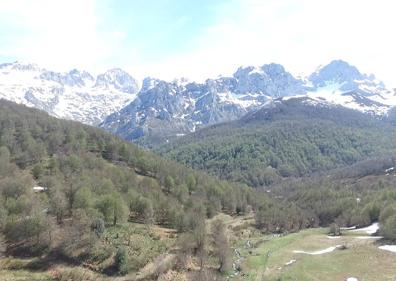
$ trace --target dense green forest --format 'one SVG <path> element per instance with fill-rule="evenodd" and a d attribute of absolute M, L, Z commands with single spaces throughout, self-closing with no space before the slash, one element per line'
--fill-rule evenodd
<path fill-rule="evenodd" d="M 169 144 L 155 148 L 163 155 L 193 168 L 207 171 L 224 179 L 240 182 L 256 187 L 270 185 L 277 182 L 283 177 L 302 176 L 342 166 L 350 165 L 360 160 L 396 151 L 396 129 L 389 124 L 353 110 L 340 107 L 318 106 L 312 106 L 305 100 L 294 99 L 275 103 L 272 107 L 264 108 L 237 121 L 213 126 L 184 137 L 171 140 Z"/>
<path fill-rule="evenodd" d="M 284 202 L 281 206 L 287 204 L 303 211 L 308 213 L 314 225 L 325 226 L 335 223 L 340 226 L 363 226 L 380 221 L 382 234 L 389 239 L 395 239 L 396 228 L 396 155 L 391 156 L 379 157 L 368 159 L 343 168 L 333 170 L 307 177 L 289 178 L 266 189 L 273 196 Z M 256 216 L 262 216 L 260 220 L 264 224 L 268 223 L 268 213 L 260 213 Z M 285 212 L 282 216 L 288 216 Z"/>
<path fill-rule="evenodd" d="M 310 127 L 307 121 L 299 124 L 278 118 L 261 128 L 262 121 L 253 115 L 235 125 L 242 132 L 240 137 L 232 128 L 221 125 L 197 134 L 213 134 L 203 141 L 207 147 L 211 138 L 214 142 L 213 149 L 228 147 L 220 144 L 235 133 L 232 139 L 247 142 L 252 135 L 261 141 L 245 149 L 246 166 L 235 157 L 223 160 L 233 168 L 240 164 L 237 173 L 243 174 L 254 165 L 265 168 L 265 187 L 254 189 L 242 183 L 230 183 L 162 158 L 100 130 L 74 122 L 56 119 L 43 112 L 1 100 L 0 105 L 0 255 L 40 257 L 42 263 L 58 260 L 76 265 L 82 265 L 108 275 L 122 275 L 136 272 L 171 250 L 177 253 L 179 270 L 185 270 L 184 263 L 188 257 L 194 257 L 200 273 L 215 269 L 220 278 L 230 269 L 229 248 L 226 229 L 220 220 L 212 222 L 211 232 L 207 228 L 208 219 L 221 212 L 236 216 L 249 213 L 254 215 L 256 228 L 263 233 L 284 233 L 297 231 L 304 228 L 330 225 L 347 226 L 353 225 L 364 226 L 376 221 L 381 222 L 381 234 L 391 240 L 396 240 L 396 203 L 395 178 L 396 157 L 379 157 L 357 162 L 360 158 L 391 151 L 391 133 L 373 119 L 366 121 L 359 117 L 348 126 L 352 119 L 344 118 L 343 126 L 332 121 L 314 120 Z M 292 159 L 291 155 L 304 160 L 304 170 L 283 175 L 280 168 L 285 159 Z M 164 241 L 153 229 L 154 225 L 170 229 L 172 234 Z M 343 164 L 354 164 L 349 166 L 301 177 L 291 177 Z M 324 143 L 329 151 L 320 153 L 320 161 L 301 157 L 318 156 L 312 152 Z M 269 159 L 261 156 L 260 151 L 277 157 L 278 164 L 260 164 Z M 195 159 L 193 150 L 185 156 Z M 219 127 L 223 137 L 215 137 Z M 212 275 L 201 280 L 215 280 Z M 159 261 L 158 270 L 165 270 Z M 268 138 L 263 141 L 263 131 Z M 237 179 L 226 174 L 225 178 Z M 273 137 L 273 145 L 268 144 Z M 198 153 L 196 159 L 202 159 Z"/>

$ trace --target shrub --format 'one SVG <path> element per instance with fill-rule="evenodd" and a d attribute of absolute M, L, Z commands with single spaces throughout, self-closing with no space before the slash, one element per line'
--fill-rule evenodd
<path fill-rule="evenodd" d="M 396 240 L 396 215 L 395 215 L 388 217 L 383 225 L 381 232 L 385 239 L 394 240 Z"/>
<path fill-rule="evenodd" d="M 335 224 L 337 223 L 332 223 L 329 228 L 329 233 L 330 235 L 339 236 L 341 233 L 339 225 Z"/>
<path fill-rule="evenodd" d="M 117 251 L 116 256 L 115 254 L 115 259 L 114 263 L 116 267 L 118 272 L 123 275 L 129 272 L 128 271 L 127 253 L 126 249 L 124 247 L 120 247 Z"/>
<path fill-rule="evenodd" d="M 104 219 L 96 219 L 92 222 L 91 226 L 91 230 L 99 237 L 101 237 L 103 234 L 105 230 L 105 224 L 103 220 Z"/>

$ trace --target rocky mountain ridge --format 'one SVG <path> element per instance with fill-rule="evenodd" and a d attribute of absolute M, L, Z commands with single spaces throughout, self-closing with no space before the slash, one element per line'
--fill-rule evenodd
<path fill-rule="evenodd" d="M 287 99 L 301 97 L 307 97 L 313 102 L 340 105 L 363 112 L 376 115 L 385 115 L 396 103 L 395 93 L 387 89 L 384 84 L 372 75 L 366 75 L 359 72 L 357 68 L 341 60 L 336 60 L 322 67 L 305 79 L 298 79 L 288 72 L 280 64 L 267 64 L 260 67 L 240 67 L 232 77 L 220 77 L 216 79 L 209 79 L 202 83 L 189 83 L 169 82 L 148 78 L 143 82 L 143 86 L 136 99 L 120 111 L 109 115 L 100 126 L 105 129 L 126 139 L 135 140 L 145 136 L 162 139 L 169 136 L 182 135 L 192 132 L 199 128 L 214 124 L 238 119 L 248 113 L 269 105 L 278 99 Z"/>
<path fill-rule="evenodd" d="M 51 71 L 41 68 L 34 64 L 25 64 L 16 62 L 10 63 L 0 64 L 0 97 L 9 100 L 46 111 L 50 114 L 56 117 L 73 120 L 92 125 L 97 125 L 104 120 L 105 117 L 112 113 L 121 109 L 133 100 L 134 100 L 139 89 L 137 81 L 124 71 L 117 68 L 109 70 L 95 78 L 88 72 L 75 69 L 65 73 Z"/>
<path fill-rule="evenodd" d="M 395 92 L 386 88 L 384 84 L 373 75 L 363 74 L 355 67 L 342 60 L 335 60 L 320 68 L 306 78 L 296 78 L 281 65 L 272 63 L 257 67 L 251 66 L 241 67 L 230 77 L 219 77 L 215 79 L 208 79 L 202 83 L 192 82 L 182 79 L 169 82 L 149 77 L 145 78 L 140 89 L 137 80 L 119 68 L 112 69 L 95 77 L 88 72 L 75 69 L 65 73 L 54 72 L 41 68 L 34 64 L 12 63 L 0 64 L 0 98 L 6 99 L 44 110 L 57 117 L 74 120 L 100 127 L 124 138 L 133 141 L 144 138 L 150 138 L 162 141 L 168 137 L 188 134 L 208 125 L 235 120 L 262 107 L 269 106 L 277 100 L 301 97 L 308 97 L 311 102 L 340 105 L 373 115 L 386 115 L 396 104 Z"/>

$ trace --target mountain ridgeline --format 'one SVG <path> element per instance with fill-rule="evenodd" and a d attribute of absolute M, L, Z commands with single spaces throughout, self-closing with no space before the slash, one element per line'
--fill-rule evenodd
<path fill-rule="evenodd" d="M 111 69 L 95 77 L 86 71 L 82 71 L 75 69 L 65 73 L 57 72 L 45 69 L 33 64 L 26 64 L 16 62 L 0 64 L 0 97 L 15 102 L 46 111 L 53 116 L 60 118 L 77 121 L 91 125 L 97 125 L 107 116 L 115 111 L 120 110 L 135 98 L 139 90 L 138 83 L 134 78 L 124 71 L 118 68 Z"/>
<path fill-rule="evenodd" d="M 184 137 L 171 139 L 169 143 L 156 148 L 161 154 L 193 168 L 207 171 L 224 179 L 245 183 L 251 186 L 258 187 L 272 184 L 278 181 L 283 177 L 301 176 L 323 171 L 341 166 L 349 165 L 372 156 L 377 156 L 396 151 L 396 130 L 390 123 L 372 116 L 340 106 L 331 105 L 308 98 L 278 99 L 253 113 L 248 114 L 239 120 L 211 126 Z"/>
<path fill-rule="evenodd" d="M 373 115 L 384 116 L 396 105 L 395 92 L 389 89 L 373 75 L 363 74 L 355 67 L 342 60 L 334 60 L 305 78 L 295 77 L 281 65 L 273 63 L 257 67 L 249 66 L 238 68 L 232 76 L 209 79 L 201 83 L 180 79 L 169 82 L 147 76 L 141 84 L 125 71 L 117 68 L 111 69 L 95 77 L 88 72 L 75 69 L 65 73 L 48 70 L 33 64 L 11 63 L 0 64 L 0 97 L 43 110 L 56 117 L 73 120 L 100 127 L 127 140 L 133 141 L 148 147 L 161 143 L 172 137 L 185 135 L 210 125 L 236 120 L 247 114 L 257 110 L 267 103 L 281 97 L 308 97 L 319 102 L 340 105 Z"/>
<path fill-rule="evenodd" d="M 241 67 L 230 77 L 222 77 L 215 79 L 209 79 L 201 84 L 182 80 L 170 83 L 155 79 L 148 78 L 143 81 L 143 86 L 136 99 L 120 111 L 108 116 L 100 126 L 112 133 L 146 146 L 160 143 L 170 137 L 184 135 L 209 125 L 235 120 L 258 109 L 277 98 L 305 96 L 317 101 L 340 105 L 373 115 L 384 115 L 394 104 L 394 93 L 386 88 L 384 84 L 372 75 L 370 76 L 360 73 L 358 69 L 341 60 L 336 60 L 322 67 L 305 79 L 295 78 L 279 64 L 269 64 L 258 67 Z"/>

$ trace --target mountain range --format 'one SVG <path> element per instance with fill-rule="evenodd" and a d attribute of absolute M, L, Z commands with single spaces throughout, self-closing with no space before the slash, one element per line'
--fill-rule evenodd
<path fill-rule="evenodd" d="M 270 106 L 278 100 L 307 97 L 311 103 L 339 105 L 373 115 L 384 116 L 396 105 L 395 90 L 387 89 L 385 85 L 373 75 L 363 74 L 355 67 L 342 60 L 334 60 L 327 65 L 319 67 L 315 72 L 304 78 L 296 78 L 281 65 L 272 63 L 257 67 L 251 66 L 241 67 L 230 77 L 219 77 L 215 79 L 207 79 L 204 83 L 190 82 L 184 78 L 169 82 L 149 77 L 143 80 L 139 88 L 138 81 L 121 69 L 112 69 L 95 77 L 87 72 L 74 69 L 66 73 L 62 73 L 46 70 L 34 64 L 8 63 L 0 64 L 0 97 L 12 101 L 41 109 L 56 117 L 74 120 L 100 127 L 125 139 L 135 141 L 161 142 L 169 137 L 185 135 L 206 126 L 238 119 L 263 107 Z"/>
<path fill-rule="evenodd" d="M 0 64 L 0 97 L 15 102 L 43 110 L 56 117 L 66 119 L 78 121 L 90 125 L 97 125 L 107 116 L 112 113 L 121 109 L 135 99 L 139 90 L 137 81 L 124 71 L 120 69 L 111 69 L 99 75 L 95 78 L 88 72 L 74 69 L 66 73 L 62 73 L 51 71 L 41 68 L 35 64 L 25 64 L 17 62 Z"/>

